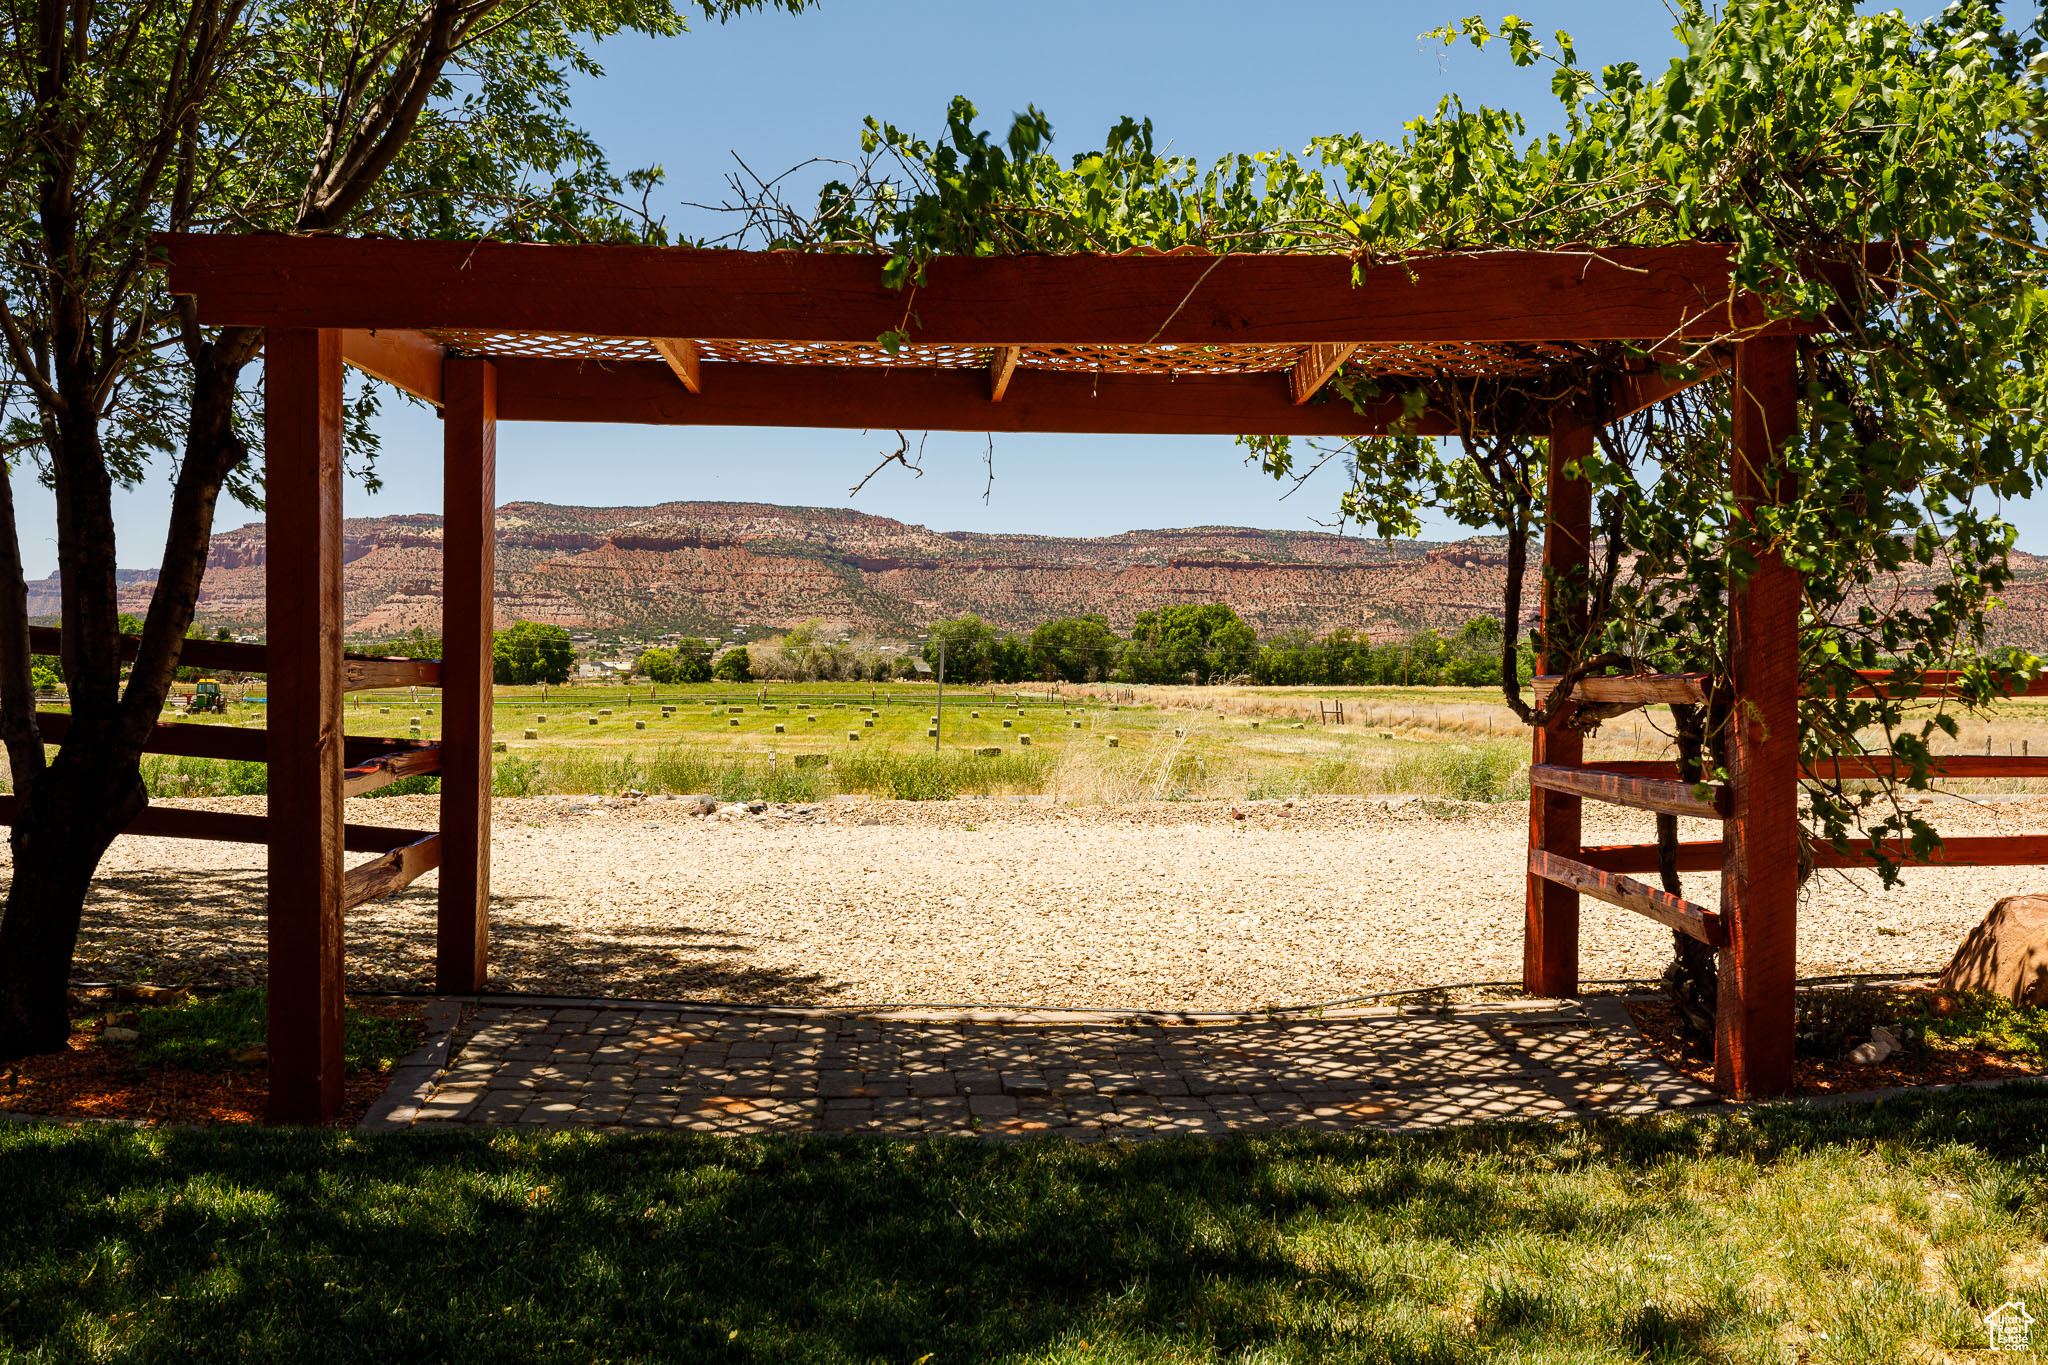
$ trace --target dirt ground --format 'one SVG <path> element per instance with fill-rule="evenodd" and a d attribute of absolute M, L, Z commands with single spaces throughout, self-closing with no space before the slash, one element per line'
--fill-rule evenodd
<path fill-rule="evenodd" d="M 1220 1009 L 1329 1001 L 1411 986 L 1510 981 L 1520 976 L 1525 807 L 1328 797 L 1294 804 L 1205 802 L 1065 808 L 1033 803 L 845 801 L 702 817 L 667 799 L 537 798 L 498 801 L 493 852 L 493 986 L 498 989 L 651 998 L 849 1005 L 904 1003 Z M 78 979 L 255 984 L 264 965 L 264 849 L 135 837 L 119 841 L 104 862 L 79 943 Z M 1872 874 L 1820 873 L 1801 906 L 1801 974 L 1936 971 L 1998 896 L 2041 888 L 2048 876 L 2031 868 L 1913 870 L 1902 888 L 1883 893 Z M 431 873 L 402 893 L 348 915 L 348 976 L 355 991 L 430 989 L 435 879 Z M 1654 977 L 1670 954 L 1669 932 L 1633 914 L 1586 902 L 1582 974 L 1589 980 Z M 1936 824 L 1949 834 L 2048 833 L 2048 798 L 1940 805 Z M 351 801 L 351 821 L 432 829 L 436 797 Z M 1649 841 L 1650 817 L 1587 809 L 1587 842 Z M 1685 894 L 1713 905 L 1718 878 L 1688 874 Z M 260 812 L 259 796 L 177 803 Z"/>

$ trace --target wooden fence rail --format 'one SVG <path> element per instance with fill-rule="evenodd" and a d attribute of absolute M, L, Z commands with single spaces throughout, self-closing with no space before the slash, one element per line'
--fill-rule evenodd
<path fill-rule="evenodd" d="M 403 686 L 440 687 L 442 675 L 442 661 L 348 654 L 343 659 L 344 687 L 348 691 Z M 268 673 L 268 649 L 267 645 L 187 638 L 180 647 L 179 665 L 230 672 Z M 50 627 L 31 627 L 29 633 L 32 654 L 61 655 L 61 630 Z M 121 658 L 132 661 L 139 652 L 140 636 L 121 635 Z"/>
<path fill-rule="evenodd" d="M 1629 909 L 1693 937 L 1715 948 L 1727 945 L 1727 930 L 1719 913 L 1629 877 L 1619 875 L 1584 862 L 1534 848 L 1529 853 L 1529 870 L 1532 875 L 1619 907 Z"/>
<path fill-rule="evenodd" d="M 1726 788 L 1711 787 L 1709 799 L 1703 800 L 1696 794 L 1695 785 L 1671 779 L 1618 772 L 1605 765 L 1578 767 L 1536 763 L 1529 768 L 1529 780 L 1532 786 L 1630 807 L 1687 816 L 1722 820 L 1730 812 Z"/>
<path fill-rule="evenodd" d="M 265 815 L 152 806 L 147 807 L 122 831 L 123 835 L 191 839 L 204 841 L 259 844 L 268 842 L 269 817 Z M 422 840 L 428 832 L 402 828 L 348 823 L 345 828 L 344 849 L 353 852 L 385 853 Z M 13 795 L 0 795 L 0 825 L 11 826 L 19 818 L 20 798 Z"/>

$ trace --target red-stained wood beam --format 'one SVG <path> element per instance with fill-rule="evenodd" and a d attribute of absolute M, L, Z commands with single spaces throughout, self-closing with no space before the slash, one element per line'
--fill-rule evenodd
<path fill-rule="evenodd" d="M 1613 381 L 1608 393 L 1610 408 L 1607 420 L 1614 421 L 1634 414 L 1718 376 L 1722 371 L 1719 362 L 1709 356 L 1688 362 L 1695 375 L 1691 378 L 1674 378 L 1666 376 L 1663 366 L 1620 376 Z M 1673 359 L 1672 368 L 1680 368 Z"/>
<path fill-rule="evenodd" d="M 177 838 L 213 842 L 264 844 L 269 838 L 270 818 L 263 815 L 152 805 L 144 808 L 121 832 L 123 837 Z M 427 837 L 427 832 L 396 827 L 350 824 L 344 826 L 344 849 L 351 852 L 384 853 Z M 12 825 L 19 814 L 19 797 L 0 794 L 0 826 Z"/>
<path fill-rule="evenodd" d="M 1730 683 L 1734 696 L 1728 762 L 1733 815 L 1726 822 L 1721 904 L 1729 932 L 1718 975 L 1715 1085 L 1738 1099 L 1783 1094 L 1792 1090 L 1799 864 L 1799 620 L 1804 598 L 1800 576 L 1769 541 L 1748 531 L 1763 507 L 1782 501 L 1791 491 L 1778 455 L 1795 434 L 1799 415 L 1796 342 L 1788 337 L 1745 342 L 1737 348 L 1732 385 L 1730 481 L 1738 512 L 1730 535 L 1747 539 L 1754 565 L 1745 581 L 1732 583 L 1729 594 Z"/>
<path fill-rule="evenodd" d="M 173 293 L 196 295 L 201 323 L 267 326 L 495 330 L 616 336 L 867 342 L 907 324 L 911 341 L 976 345 L 1057 344 L 1256 344 L 1645 340 L 1719 336 L 1771 325 L 1758 299 L 1732 293 L 1729 248 L 1715 244 L 1418 255 L 1357 266 L 1343 255 L 942 257 L 929 262 L 906 319 L 906 294 L 883 287 L 883 257 L 618 246 L 270 236 L 158 236 Z"/>
<path fill-rule="evenodd" d="M 442 866 L 437 913 L 436 988 L 445 993 L 478 992 L 486 983 L 488 958 L 491 827 L 496 424 L 500 385 L 496 365 L 481 358 L 461 358 L 450 362 L 444 426 L 443 645 L 445 660 L 439 858 Z"/>
<path fill-rule="evenodd" d="M 1885 686 L 1892 673 L 1888 670 L 1859 670 L 1859 675 L 1868 680 L 1865 686 L 1850 689 L 1847 694 L 1852 697 L 1872 697 L 1889 694 L 1900 699 L 1941 698 L 1958 695 L 1957 683 L 1962 674 L 1952 671 L 1929 671 L 1920 675 L 1919 683 L 1912 687 L 1901 685 Z M 2048 675 L 2028 681 L 2021 687 L 2006 695 L 2014 697 L 2031 697 L 2048 696 Z"/>
<path fill-rule="evenodd" d="M 2003 778 L 2048 778 L 2048 757 L 2003 755 L 1938 755 L 1933 765 L 1936 776 L 1953 780 Z M 1801 777 L 1830 781 L 1875 779 L 1909 771 L 1911 765 L 1889 755 L 1871 755 L 1818 760 L 1802 768 Z M 1638 777 L 1677 780 L 1677 765 L 1670 760 L 1599 760 L 1598 770 Z"/>
<path fill-rule="evenodd" d="M 1717 948 L 1725 945 L 1727 935 L 1719 913 L 1626 876 L 1615 874 L 1580 861 L 1533 849 L 1529 855 L 1529 874 L 1621 908 L 1630 909 Z"/>
<path fill-rule="evenodd" d="M 1594 434 L 1562 404 L 1555 409 L 1548 450 L 1541 614 L 1546 646 L 1535 662 L 1539 674 L 1564 662 L 1551 642 L 1577 638 L 1585 629 L 1591 546 L 1590 481 L 1571 475 L 1570 465 L 1594 452 Z M 1524 986 L 1531 994 L 1552 997 L 1576 996 L 1579 989 L 1580 896 L 1574 887 L 1530 872 L 1525 885 Z M 1582 800 L 1577 794 L 1531 786 L 1529 847 L 1533 853 L 1577 859 L 1582 835 Z M 1532 766 L 1576 767 L 1583 762 L 1584 734 L 1566 724 L 1568 710 L 1557 717 L 1558 723 L 1532 732 Z"/>
<path fill-rule="evenodd" d="M 651 343 L 686 390 L 693 394 L 702 393 L 702 352 L 698 341 L 679 338 L 651 338 Z"/>
<path fill-rule="evenodd" d="M 1290 374 L 1290 394 L 1294 403 L 1298 405 L 1307 403 L 1338 370 L 1349 356 L 1358 349 L 1356 344 L 1321 343 L 1309 346 Z"/>
<path fill-rule="evenodd" d="M 349 329 L 342 333 L 343 360 L 347 365 L 437 406 L 442 405 L 442 366 L 448 353 L 439 343 L 415 331 L 384 329 Z"/>
<path fill-rule="evenodd" d="M 2048 866 L 2048 836 L 2036 835 L 1951 837 L 1924 864 L 1934 866 Z M 1658 853 L 1656 844 L 1590 846 L 1582 851 L 1581 860 L 1589 865 L 1616 874 L 1657 871 Z M 1686 841 L 1677 846 L 1679 872 L 1715 871 L 1723 866 L 1725 849 L 1721 841 Z M 1866 847 L 1856 846 L 1841 854 L 1824 845 L 1813 848 L 1815 866 L 1824 869 L 1853 869 L 1874 866 L 1876 859 Z M 1908 848 L 1896 841 L 1889 841 L 1885 849 L 1895 862 L 1916 866 Z"/>
<path fill-rule="evenodd" d="M 990 401 L 1001 402 L 1004 398 L 1017 369 L 1022 353 L 1022 348 L 1017 346 L 993 347 L 990 360 Z"/>
<path fill-rule="evenodd" d="M 683 392 L 665 365 L 653 362 L 600 363 L 510 356 L 494 360 L 500 375 L 500 421 L 620 422 L 663 425 L 877 428 L 963 431 L 1342 436 L 1384 434 L 1406 416 L 1400 400 L 1385 400 L 1361 415 L 1344 403 L 1292 404 L 1284 373 L 1165 377 L 1141 374 L 1091 374 L 1018 368 L 999 403 L 992 403 L 987 371 L 705 362 L 703 394 Z M 1418 435 L 1454 435 L 1454 425 L 1441 414 L 1425 412 L 1413 430 Z"/>
<path fill-rule="evenodd" d="M 343 916 L 342 651 L 342 350 L 339 332 L 272 328 L 265 349 L 265 480 L 268 522 L 266 579 L 267 665 L 271 681 L 268 709 L 268 966 L 269 1116 L 274 1122 L 321 1123 L 338 1112 L 342 1097 Z"/>

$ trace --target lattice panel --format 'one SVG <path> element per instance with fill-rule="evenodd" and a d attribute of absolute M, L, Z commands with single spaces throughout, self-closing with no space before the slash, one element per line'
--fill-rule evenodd
<path fill-rule="evenodd" d="M 1097 346 L 1024 346 L 1019 362 L 1020 368 L 1098 373 L 1118 373 L 1206 375 L 1290 371 L 1304 348 L 1296 346 L 1177 346 L 1173 345 Z"/>
<path fill-rule="evenodd" d="M 1263 345 L 1184 346 L 1178 345 L 1024 346 L 1018 368 L 1067 372 L 1198 376 L 1289 372 L 1304 352 L 1304 347 Z M 1496 378 L 1537 374 L 1580 357 L 1581 349 L 1565 343 L 1422 343 L 1359 348 L 1344 364 L 1347 372 L 1403 376 L 1448 374 Z M 894 355 L 872 343 L 743 341 L 707 339 L 699 342 L 704 361 L 723 363 L 960 369 L 985 368 L 991 361 L 990 347 L 907 343 Z M 658 362 L 662 359 L 646 339 L 552 334 L 434 330 L 428 334 L 456 351 L 475 354 L 624 362 Z"/>
<path fill-rule="evenodd" d="M 704 340 L 700 342 L 704 360 L 772 364 L 961 369 L 985 367 L 990 361 L 989 348 L 959 345 L 904 344 L 893 357 L 880 345 L 855 343 Z"/>
<path fill-rule="evenodd" d="M 1564 343 L 1515 343 L 1481 344 L 1444 342 L 1361 347 L 1348 358 L 1345 367 L 1348 372 L 1403 376 L 1445 373 L 1470 377 L 1501 378 L 1539 374 L 1559 364 L 1573 360 L 1580 354 L 1576 348 Z"/>
<path fill-rule="evenodd" d="M 660 361 L 661 357 L 645 339 L 624 337 L 596 337 L 566 334 L 452 331 L 432 330 L 425 333 L 454 350 L 467 354 L 562 359 L 591 359 L 611 361 Z"/>

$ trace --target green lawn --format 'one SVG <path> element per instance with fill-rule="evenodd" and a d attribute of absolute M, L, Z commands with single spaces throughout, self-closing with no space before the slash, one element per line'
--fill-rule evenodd
<path fill-rule="evenodd" d="M 0 1357 L 11 1360 L 920 1361 L 1904 1361 L 1982 1348 L 1981 1311 L 2007 1298 L 2048 1296 L 2048 1090 L 1913 1097 L 1879 1107 L 1460 1131 L 1421 1137 L 1314 1137 L 1105 1146 L 491 1134 L 420 1138 L 306 1131 L 140 1131 L 23 1128 L 1 1131 Z"/>

